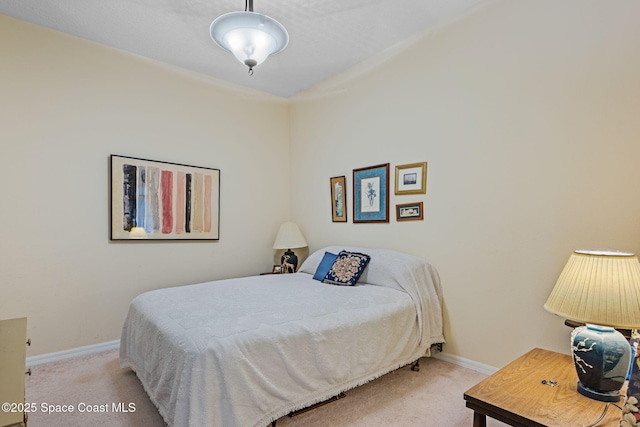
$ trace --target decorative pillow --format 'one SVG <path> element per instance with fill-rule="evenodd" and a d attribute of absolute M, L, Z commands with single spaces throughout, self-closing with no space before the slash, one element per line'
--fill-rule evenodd
<path fill-rule="evenodd" d="M 337 255 L 329 252 L 325 252 L 323 257 L 320 263 L 317 268 L 313 277 L 314 280 L 323 281 L 326 275 L 333 265 L 336 259 L 337 259 Z"/>
<path fill-rule="evenodd" d="M 370 256 L 362 253 L 354 252 L 341 251 L 330 269 L 322 281 L 324 283 L 339 285 L 351 286 L 355 285 L 365 269 L 370 260 Z"/>

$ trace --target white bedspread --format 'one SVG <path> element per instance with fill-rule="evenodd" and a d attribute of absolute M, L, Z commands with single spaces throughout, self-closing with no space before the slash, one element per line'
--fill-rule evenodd
<path fill-rule="evenodd" d="M 363 249 L 372 259 L 362 280 L 373 283 L 347 287 L 324 284 L 311 278 L 319 257 L 313 253 L 296 274 L 261 276 L 218 281 L 154 291 L 140 295 L 133 301 L 123 327 L 120 351 L 121 366 L 133 369 L 166 422 L 171 426 L 251 427 L 268 425 L 272 420 L 362 384 L 415 360 L 426 352 L 431 344 L 444 341 L 442 331 L 441 291 L 437 274 L 429 264 L 417 258 L 390 251 Z M 395 267 L 389 267 L 388 262 L 398 258 Z"/>

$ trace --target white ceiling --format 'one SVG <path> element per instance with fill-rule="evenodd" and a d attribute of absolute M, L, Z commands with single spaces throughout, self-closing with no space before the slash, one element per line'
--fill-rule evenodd
<path fill-rule="evenodd" d="M 484 0 L 368 0 L 254 0 L 254 11 L 267 15 L 277 20 L 287 28 L 290 38 L 289 46 L 282 52 L 269 58 L 255 69 L 253 76 L 248 75 L 246 66 L 237 61 L 231 54 L 218 47 L 209 36 L 209 24 L 218 16 L 228 12 L 245 10 L 245 3 L 241 0 L 94 0 L 0 0 L 0 13 L 16 18 L 206 75 L 287 98 L 307 89 L 399 43 L 464 15 Z"/>

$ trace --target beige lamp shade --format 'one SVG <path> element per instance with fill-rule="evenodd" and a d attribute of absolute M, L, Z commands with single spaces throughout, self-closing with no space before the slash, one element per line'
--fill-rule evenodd
<path fill-rule="evenodd" d="M 640 329 L 640 264 L 635 254 L 627 252 L 587 250 L 575 250 L 569 259 L 544 306 L 546 310 L 573 321 L 588 323 L 624 329 Z"/>
<path fill-rule="evenodd" d="M 273 249 L 283 249 L 300 248 L 309 246 L 296 223 L 292 222 L 285 222 L 280 227 L 273 246 Z"/>

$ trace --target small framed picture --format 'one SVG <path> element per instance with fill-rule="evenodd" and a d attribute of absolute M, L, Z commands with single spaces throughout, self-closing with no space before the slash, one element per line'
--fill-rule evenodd
<path fill-rule="evenodd" d="M 426 161 L 421 163 L 417 163 L 401 165 L 396 166 L 395 170 L 396 174 L 395 181 L 395 195 L 414 194 L 426 194 L 426 181 L 427 165 Z"/>
<path fill-rule="evenodd" d="M 332 205 L 332 222 L 347 222 L 346 193 L 346 176 L 330 177 Z"/>
<path fill-rule="evenodd" d="M 353 169 L 353 209 L 354 213 L 353 218 L 353 223 L 371 223 L 376 222 L 385 223 L 389 223 L 389 163 L 357 169 Z"/>
<path fill-rule="evenodd" d="M 397 221 L 423 220 L 423 202 L 416 202 L 418 203 L 396 204 L 396 217 Z"/>
<path fill-rule="evenodd" d="M 278 274 L 282 273 L 282 266 L 280 265 L 273 265 L 272 274 Z"/>

